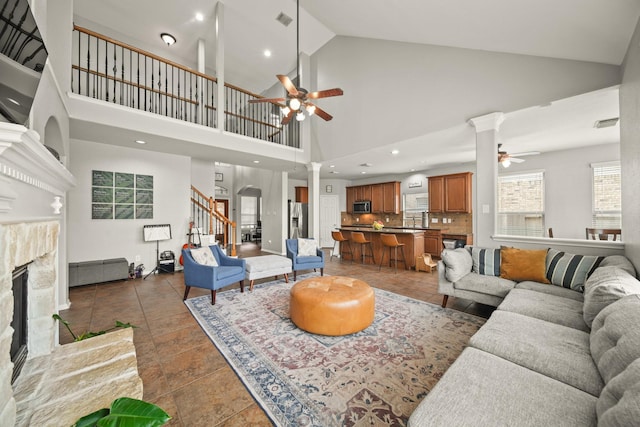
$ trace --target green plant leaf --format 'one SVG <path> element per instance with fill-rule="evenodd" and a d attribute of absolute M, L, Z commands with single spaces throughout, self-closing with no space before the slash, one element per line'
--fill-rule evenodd
<path fill-rule="evenodd" d="M 140 400 L 125 397 L 117 399 L 112 403 L 109 415 L 101 419 L 98 423 L 98 427 L 154 427 L 163 425 L 171 418 L 164 410 L 153 404 Z"/>
<path fill-rule="evenodd" d="M 116 327 L 125 328 L 138 328 L 137 326 L 133 325 L 130 323 L 124 323 L 120 321 L 116 320 L 115 323 Z"/>
<path fill-rule="evenodd" d="M 85 416 L 76 421 L 73 427 L 92 427 L 97 426 L 97 422 L 101 419 L 110 414 L 109 408 L 104 408 L 99 410 Z"/>

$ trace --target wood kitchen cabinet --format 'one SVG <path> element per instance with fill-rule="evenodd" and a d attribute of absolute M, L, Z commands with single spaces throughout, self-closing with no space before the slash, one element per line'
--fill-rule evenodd
<path fill-rule="evenodd" d="M 424 235 L 424 252 L 429 253 L 433 257 L 440 258 L 443 245 L 442 244 L 442 235 L 441 230 L 425 230 Z"/>
<path fill-rule="evenodd" d="M 356 187 L 346 187 L 346 208 L 348 213 L 353 213 L 353 205 L 356 200 Z"/>
<path fill-rule="evenodd" d="M 384 201 L 383 184 L 372 184 L 371 187 L 371 206 L 372 212 L 377 213 L 383 212 L 384 206 Z"/>
<path fill-rule="evenodd" d="M 429 189 L 429 212 L 434 213 L 472 213 L 472 180 L 470 171 L 465 173 L 428 177 Z"/>
<path fill-rule="evenodd" d="M 400 182 L 389 182 L 382 184 L 383 190 L 383 212 L 385 213 L 400 214 Z"/>
<path fill-rule="evenodd" d="M 308 187 L 295 187 L 295 196 L 296 202 L 301 203 L 308 203 Z"/>
<path fill-rule="evenodd" d="M 356 189 L 356 201 L 370 201 L 371 199 L 371 185 L 362 185 L 364 186 L 359 186 L 355 187 Z"/>
<path fill-rule="evenodd" d="M 356 201 L 371 201 L 371 209 L 372 213 L 387 213 L 400 214 L 400 182 L 395 181 L 385 183 L 348 187 L 346 187 L 347 213 L 353 213 L 353 203 Z"/>
<path fill-rule="evenodd" d="M 444 176 L 434 176 L 428 178 L 428 182 L 429 194 L 428 193 L 429 201 L 429 213 L 440 213 L 444 212 Z"/>

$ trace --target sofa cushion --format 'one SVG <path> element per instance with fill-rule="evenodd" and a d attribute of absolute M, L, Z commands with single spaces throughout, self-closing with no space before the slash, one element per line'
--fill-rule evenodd
<path fill-rule="evenodd" d="M 544 284 L 537 282 L 527 281 L 523 281 L 525 282 L 520 282 L 515 285 L 515 288 L 520 289 L 524 289 L 531 290 L 561 297 L 572 299 L 576 301 L 582 302 L 584 301 L 584 297 L 583 293 L 568 289 L 556 286 L 551 286 L 548 284 Z"/>
<path fill-rule="evenodd" d="M 627 368 L 633 360 L 640 358 L 640 295 L 630 295 L 604 308 L 594 320 L 590 340 L 591 354 L 606 384 Z"/>
<path fill-rule="evenodd" d="M 500 250 L 499 248 L 485 248 L 475 247 L 471 246 L 471 252 L 473 264 L 473 272 L 479 274 L 491 276 L 500 276 L 500 267 L 501 263 Z"/>
<path fill-rule="evenodd" d="M 640 380 L 640 359 L 636 359 L 622 372 L 607 383 L 600 396 L 596 404 L 596 408 L 598 419 L 598 425 L 602 427 L 622 427 L 636 425 L 640 419 Z"/>
<path fill-rule="evenodd" d="M 604 257 L 598 256 L 590 256 L 570 254 L 553 249 L 549 249 L 546 259 L 546 277 L 553 285 L 560 286 L 582 292 L 584 288 L 584 284 L 589 277 L 604 259 Z"/>
<path fill-rule="evenodd" d="M 490 353 L 584 391 L 597 397 L 605 386 L 590 353 L 589 340 L 589 333 L 557 324 L 511 312 L 496 310 L 478 332 L 468 341 L 471 346 Z"/>
<path fill-rule="evenodd" d="M 454 282 L 454 289 L 472 291 L 497 296 L 503 298 L 514 288 L 515 282 L 500 277 L 488 276 L 471 272 L 460 279 Z"/>
<path fill-rule="evenodd" d="M 472 348 L 467 348 L 453 364 L 412 414 L 408 423 L 408 427 L 447 426 L 545 426 L 596 426 L 596 398 L 578 389 L 488 353 Z"/>
<path fill-rule="evenodd" d="M 506 279 L 517 281 L 522 281 L 529 280 L 544 283 L 549 283 L 546 277 L 546 258 L 547 250 L 531 250 L 515 248 L 501 247 L 501 272 L 500 276 Z"/>
<path fill-rule="evenodd" d="M 622 255 L 611 255 L 604 258 L 600 265 L 602 267 L 609 266 L 613 266 L 618 267 L 628 272 L 631 276 L 636 277 L 636 271 L 633 265 L 628 258 Z"/>
<path fill-rule="evenodd" d="M 455 249 L 444 249 L 441 254 L 441 257 L 446 267 L 445 272 L 446 279 L 451 282 L 455 282 L 471 272 L 473 264 L 472 258 L 470 252 L 464 248 L 459 248 Z"/>
<path fill-rule="evenodd" d="M 590 277 L 585 284 L 584 298 L 584 321 L 590 326 L 594 319 L 603 308 L 627 295 L 634 294 L 640 294 L 640 282 L 632 276 L 626 271 L 617 267 L 608 266 L 598 268 Z"/>
<path fill-rule="evenodd" d="M 582 307 L 583 303 L 567 298 L 560 298 L 556 296 L 535 291 L 523 289 L 513 289 L 498 307 L 498 309 L 517 313 L 588 332 L 589 330 L 583 319 Z"/>

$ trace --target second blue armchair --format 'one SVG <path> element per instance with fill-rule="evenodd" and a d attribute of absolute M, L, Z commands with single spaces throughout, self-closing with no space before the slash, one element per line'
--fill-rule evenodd
<path fill-rule="evenodd" d="M 325 262 L 324 253 L 320 248 L 316 248 L 316 254 L 311 256 L 303 255 L 298 255 L 298 239 L 286 239 L 286 247 L 287 257 L 292 260 L 292 268 L 294 276 L 294 282 L 297 278 L 297 270 L 304 270 L 320 268 L 321 276 L 323 273 Z"/>

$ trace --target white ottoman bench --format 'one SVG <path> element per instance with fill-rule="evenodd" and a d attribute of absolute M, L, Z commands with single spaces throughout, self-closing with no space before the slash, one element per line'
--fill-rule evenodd
<path fill-rule="evenodd" d="M 285 280 L 288 284 L 288 276 L 287 274 L 292 272 L 292 262 L 289 258 L 277 255 L 267 255 L 265 256 L 249 257 L 245 259 L 246 263 L 245 278 L 250 281 L 250 291 L 253 291 L 254 280 L 272 276 L 276 277 L 281 274 L 284 275 Z"/>

